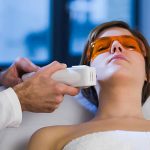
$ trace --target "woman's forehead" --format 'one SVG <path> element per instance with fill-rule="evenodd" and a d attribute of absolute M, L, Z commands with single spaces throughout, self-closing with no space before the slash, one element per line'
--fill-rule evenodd
<path fill-rule="evenodd" d="M 110 28 L 109 28 L 103 31 L 99 34 L 98 38 L 103 37 L 110 36 L 114 36 L 127 35 L 132 35 L 131 32 L 126 29 L 119 27 L 112 27 Z"/>

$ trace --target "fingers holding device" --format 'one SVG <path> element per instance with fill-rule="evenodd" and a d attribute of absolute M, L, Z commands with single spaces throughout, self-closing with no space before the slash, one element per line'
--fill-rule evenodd
<path fill-rule="evenodd" d="M 85 65 L 80 65 L 78 66 L 72 66 L 71 68 L 67 68 L 60 70 L 57 71 L 52 74 L 51 77 L 52 79 L 63 83 L 71 86 L 76 87 L 87 88 L 87 87 L 96 85 L 96 71 L 94 67 L 90 67 Z M 31 77 L 35 74 L 35 72 L 31 72 L 31 73 L 24 74 L 22 77 L 23 82 L 24 81 Z"/>

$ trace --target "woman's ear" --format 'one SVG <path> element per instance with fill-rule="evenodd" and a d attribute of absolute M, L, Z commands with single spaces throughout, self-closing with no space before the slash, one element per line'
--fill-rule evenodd
<path fill-rule="evenodd" d="M 145 81 L 148 81 L 147 76 L 145 73 Z M 149 72 L 149 84 L 150 82 L 150 70 Z"/>
<path fill-rule="evenodd" d="M 149 72 L 149 84 L 150 82 L 150 70 Z"/>

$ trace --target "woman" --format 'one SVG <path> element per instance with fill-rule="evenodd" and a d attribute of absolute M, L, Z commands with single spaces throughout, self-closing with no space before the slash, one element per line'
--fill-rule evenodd
<path fill-rule="evenodd" d="M 119 21 L 114 21 L 103 24 L 95 28 L 90 35 L 81 60 L 81 64 L 89 65 L 95 67 L 97 72 L 97 85 L 88 89 L 82 91 L 83 95 L 98 107 L 95 117 L 90 121 L 77 125 L 59 126 L 47 127 L 39 130 L 33 135 L 29 143 L 29 150 L 118 150 L 150 150 L 150 121 L 144 119 L 141 108 L 141 103 L 143 104 L 150 94 L 150 52 L 149 45 L 141 34 L 131 30 L 126 23 Z"/>

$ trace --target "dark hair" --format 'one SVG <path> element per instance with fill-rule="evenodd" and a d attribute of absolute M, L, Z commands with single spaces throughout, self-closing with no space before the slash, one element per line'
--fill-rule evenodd
<path fill-rule="evenodd" d="M 90 65 L 89 58 L 87 57 L 91 57 L 92 51 L 90 48 L 90 56 L 87 56 L 87 52 L 89 48 L 91 43 L 98 37 L 101 32 L 109 28 L 116 27 L 120 27 L 126 29 L 130 32 L 141 41 L 144 46 L 146 51 L 145 62 L 145 67 L 146 71 L 147 81 L 145 81 L 143 86 L 142 93 L 142 104 L 144 104 L 144 103 L 149 96 L 150 94 L 150 49 L 149 45 L 147 41 L 141 33 L 137 31 L 130 28 L 128 24 L 122 21 L 110 21 L 112 22 L 107 22 L 98 26 L 91 31 L 88 38 L 87 42 L 85 46 L 84 51 L 81 58 L 80 64 L 83 65 Z M 98 97 L 95 89 L 94 86 L 93 86 L 86 89 L 82 89 L 81 91 L 82 95 L 95 105 L 98 107 Z"/>

